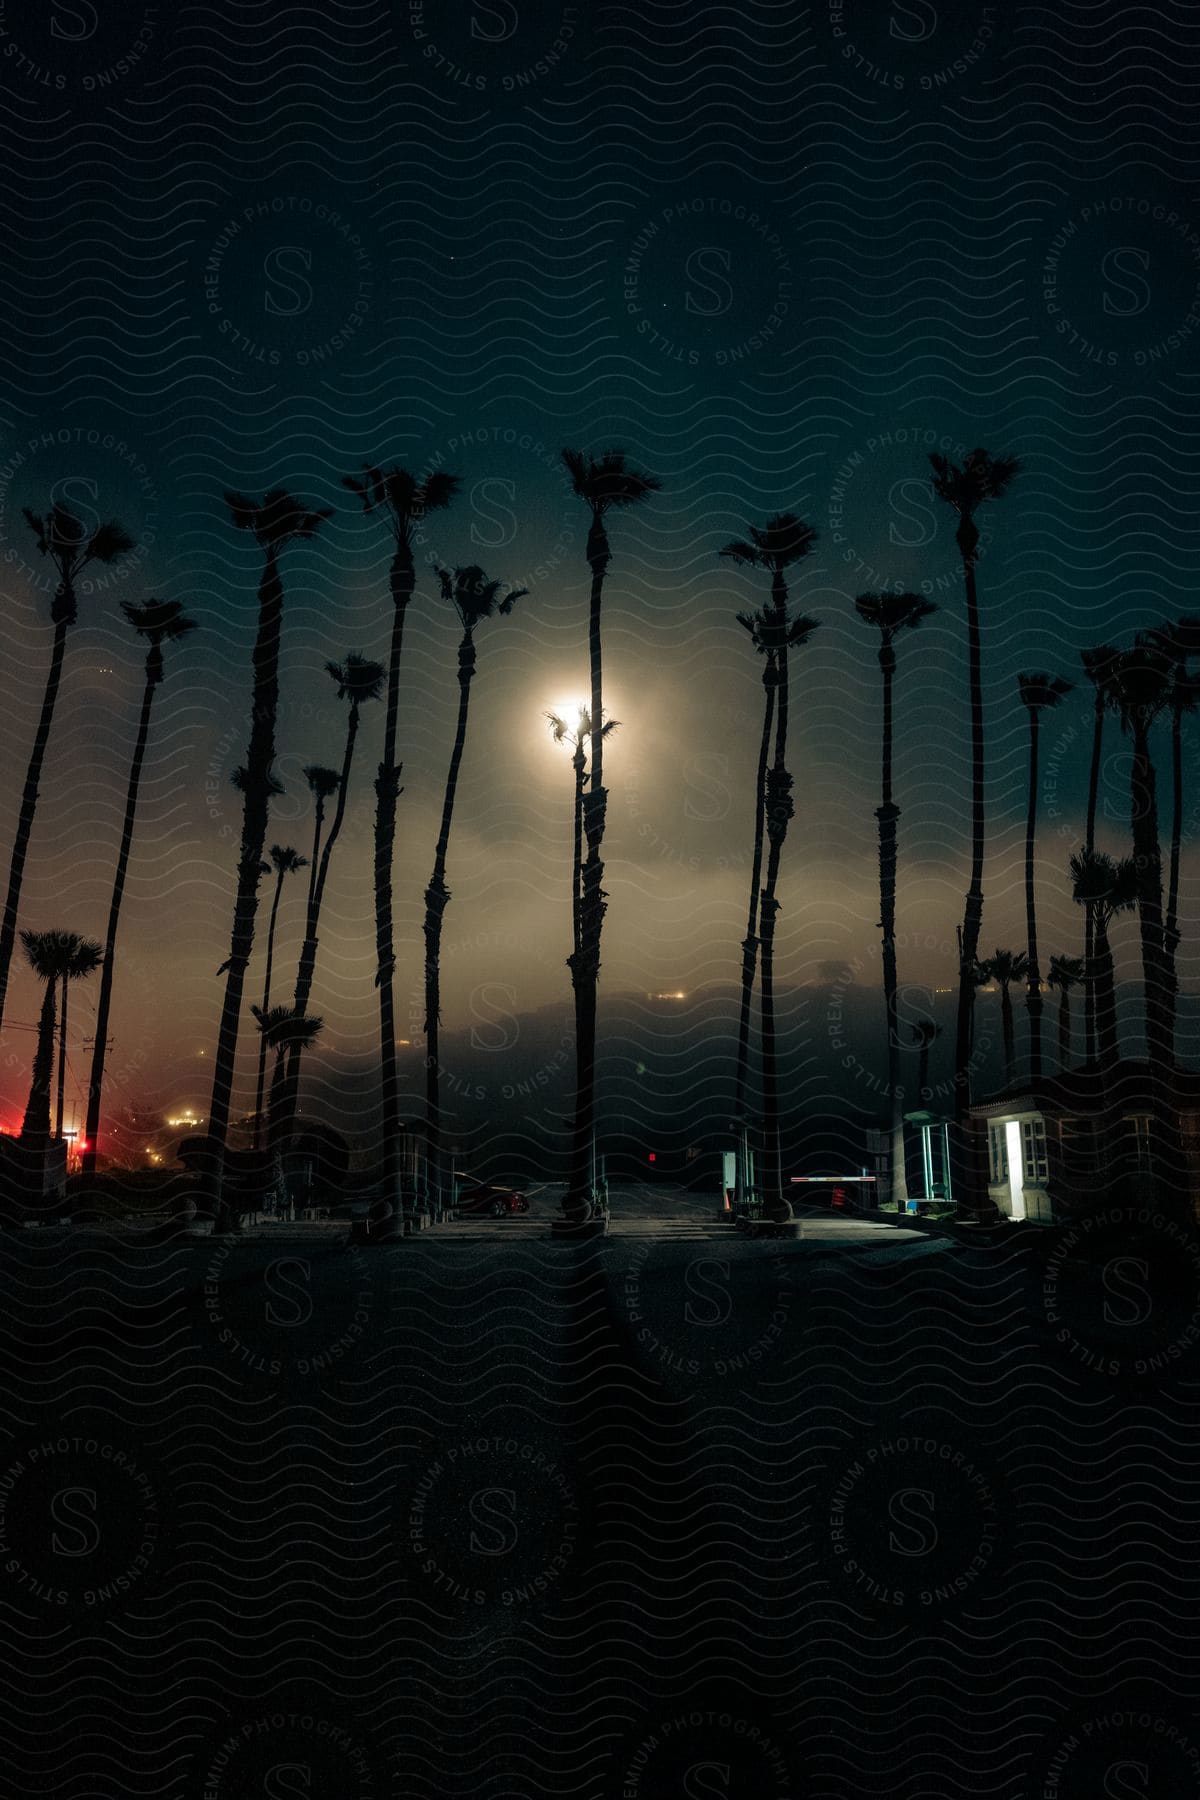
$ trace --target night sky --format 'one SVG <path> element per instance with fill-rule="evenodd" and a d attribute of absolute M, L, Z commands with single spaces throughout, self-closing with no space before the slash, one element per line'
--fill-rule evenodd
<path fill-rule="evenodd" d="M 512 617 L 485 625 L 450 860 L 443 966 L 445 1030 L 494 1055 L 529 1011 L 568 1008 L 570 767 L 541 716 L 586 691 L 586 518 L 557 459 L 561 445 L 623 445 L 663 491 L 613 528 L 605 623 L 609 812 L 603 990 L 636 1027 L 638 997 L 680 988 L 693 1006 L 737 982 L 762 672 L 733 615 L 764 597 L 763 579 L 717 560 L 721 545 L 786 506 L 821 533 L 792 591 L 822 627 L 793 665 L 796 816 L 784 855 L 777 970 L 805 1056 L 828 1057 L 831 1026 L 802 994 L 844 972 L 877 985 L 878 668 L 854 595 L 892 584 L 926 591 L 942 610 L 899 648 L 900 960 L 910 1017 L 956 979 L 969 783 L 963 611 L 951 520 L 928 496 L 928 450 L 1020 454 L 1026 472 L 984 520 L 983 597 L 990 768 L 984 947 L 1020 946 L 1027 737 L 1017 671 L 1079 674 L 1079 649 L 1198 607 L 1200 201 L 1194 107 L 1200 17 L 1186 5 L 652 4 L 587 7 L 542 3 L 105 6 L 0 4 L 7 338 L 0 359 L 0 537 L 5 583 L 2 833 L 10 831 L 49 649 L 49 581 L 19 511 L 58 498 L 86 517 L 117 513 L 141 548 L 81 603 L 23 892 L 21 924 L 102 934 L 142 669 L 119 599 L 182 599 L 204 629 L 168 653 L 123 924 L 113 1019 L 113 1100 L 205 1108 L 232 901 L 240 802 L 228 779 L 245 754 L 258 553 L 227 521 L 221 492 L 283 485 L 338 512 L 316 542 L 289 550 L 276 806 L 268 839 L 306 848 L 312 821 L 302 765 L 338 761 L 345 715 L 323 666 L 351 649 L 381 657 L 387 644 L 386 541 L 338 485 L 367 459 L 460 473 L 464 496 L 428 529 L 421 562 L 471 563 L 531 590 Z M 455 706 L 455 621 L 426 574 L 410 617 L 402 698 L 397 993 L 411 1111 L 420 1089 L 420 925 Z M 370 789 L 383 721 L 367 714 L 352 806 L 330 881 L 313 1006 L 328 1022 L 308 1101 L 329 1118 L 370 1129 L 375 1031 Z M 1045 721 L 1039 901 L 1043 955 L 1080 952 L 1081 924 L 1061 877 L 1081 834 L 1091 690 Z M 24 1098 L 37 994 L 15 978 L 3 1046 L 9 1107 Z M 1104 776 L 1101 843 L 1127 848 L 1129 761 L 1113 733 Z M 1187 809 L 1180 975 L 1196 980 L 1195 789 Z M 298 947 L 302 888 L 282 913 L 282 968 Z M 883 1072 L 882 1004 L 855 1051 Z M 1131 925 L 1114 933 L 1123 972 L 1135 973 Z"/>

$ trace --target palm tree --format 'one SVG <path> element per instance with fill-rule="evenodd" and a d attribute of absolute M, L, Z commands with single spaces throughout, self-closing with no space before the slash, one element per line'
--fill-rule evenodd
<path fill-rule="evenodd" d="M 895 935 L 895 904 L 898 850 L 897 837 L 899 810 L 893 799 L 893 687 L 897 660 L 894 640 L 901 631 L 915 629 L 937 610 L 936 604 L 914 593 L 864 593 L 855 598 L 856 611 L 864 623 L 880 632 L 878 656 L 883 685 L 882 728 L 882 796 L 878 810 L 882 965 L 887 1035 L 888 1088 L 891 1104 L 891 1198 L 901 1212 L 907 1200 L 903 1119 L 904 1104 L 900 1081 L 900 1041 L 897 992 L 898 982 Z"/>
<path fill-rule="evenodd" d="M 977 959 L 983 912 L 982 880 L 985 845 L 985 742 L 982 676 L 982 647 L 976 572 L 980 532 L 975 517 L 981 506 L 1004 497 L 1021 466 L 1017 458 L 975 448 L 959 466 L 938 453 L 931 454 L 933 493 L 953 510 L 958 520 L 956 539 L 962 562 L 966 605 L 972 752 L 972 817 L 971 866 L 959 948 L 960 966 L 954 1071 L 956 1142 L 960 1167 L 953 1187 L 960 1197 L 960 1210 L 970 1211 L 979 1191 L 979 1173 L 971 1156 L 965 1126 L 969 1105 L 975 982 L 972 974 Z"/>
<path fill-rule="evenodd" d="M 95 1041 L 89 1078 L 82 1168 L 84 1175 L 93 1176 L 96 1169 L 101 1104 L 114 973 L 115 948 L 133 838 L 141 780 L 155 691 L 164 678 L 163 643 L 178 641 L 196 628 L 196 622 L 185 614 L 181 602 L 153 600 L 141 604 L 122 601 L 122 611 L 138 637 L 147 643 L 142 703 L 127 785 L 125 810 L 107 924 L 97 1010 Z"/>
<path fill-rule="evenodd" d="M 630 468 L 625 451 L 613 448 L 594 455 L 579 450 L 563 449 L 561 458 L 570 476 L 574 493 L 589 509 L 590 523 L 585 552 L 591 575 L 589 612 L 590 716 L 593 727 L 588 791 L 583 802 L 583 821 L 587 850 L 581 879 L 580 944 L 569 960 L 575 999 L 576 1033 L 576 1101 L 567 1189 L 561 1206 L 566 1220 L 575 1226 L 601 1214 L 604 1207 L 595 1185 L 595 1079 L 598 988 L 603 921 L 606 911 L 602 854 L 608 796 L 603 784 L 603 697 L 601 621 L 604 583 L 611 555 L 606 523 L 609 512 L 638 505 L 662 486 L 656 476 Z"/>
<path fill-rule="evenodd" d="M 299 1019 L 306 1014 L 316 969 L 319 921 L 332 853 L 342 828 L 362 706 L 379 698 L 386 673 L 383 665 L 350 652 L 342 664 L 327 663 L 326 668 L 337 687 L 337 698 L 349 700 L 348 723 L 341 770 L 337 778 L 337 802 L 334 818 L 320 855 L 319 868 L 310 884 L 305 933 L 297 973 L 292 1012 Z M 299 1036 L 288 1046 L 287 1073 L 277 1114 L 276 1133 L 284 1143 L 292 1132 L 297 1102 L 300 1058 L 305 1045 Z M 312 775 L 324 777 L 328 771 L 313 769 Z"/>
<path fill-rule="evenodd" d="M 797 645 L 807 642 L 819 622 L 806 618 L 790 621 L 788 614 L 788 588 L 784 571 L 807 557 L 816 541 L 816 530 L 787 511 L 770 519 L 764 527 L 751 527 L 749 540 L 734 540 L 721 551 L 741 566 L 762 568 L 771 572 L 771 603 L 761 612 L 759 628 L 776 664 L 776 696 L 773 758 L 765 782 L 765 819 L 768 844 L 767 871 L 759 902 L 761 964 L 761 1034 L 763 1145 L 762 1211 L 765 1219 L 775 1225 L 786 1224 L 793 1216 L 782 1186 L 778 1062 L 773 979 L 774 936 L 779 903 L 776 896 L 782 850 L 793 809 L 791 794 L 793 782 L 785 762 L 789 712 L 789 652 L 795 631 Z"/>
<path fill-rule="evenodd" d="M 932 1018 L 921 1018 L 913 1026 L 912 1044 L 919 1050 L 918 1097 L 923 1106 L 931 1096 L 929 1084 L 929 1068 L 931 1047 L 936 1038 L 941 1035 L 941 1029 Z"/>
<path fill-rule="evenodd" d="M 253 688 L 250 736 L 246 763 L 237 780 L 243 795 L 243 819 L 237 886 L 209 1113 L 209 1156 L 205 1170 L 206 1195 L 214 1205 L 219 1201 L 245 978 L 253 946 L 259 882 L 272 793 L 279 791 L 272 772 L 279 687 L 278 675 L 284 592 L 279 558 L 290 543 L 312 540 L 331 511 L 310 509 L 283 490 L 274 489 L 259 504 L 236 492 L 225 495 L 234 526 L 253 532 L 265 559 L 258 594 L 259 617 L 253 655 Z"/>
<path fill-rule="evenodd" d="M 288 1053 L 296 1047 L 309 1048 L 323 1027 L 323 1020 L 319 1017 L 297 1015 L 289 1005 L 277 1005 L 264 1010 L 253 1004 L 250 1010 L 258 1025 L 263 1043 L 276 1054 L 268 1106 L 268 1142 L 277 1136 L 276 1120 L 282 1099 Z"/>
<path fill-rule="evenodd" d="M 270 1011 L 270 994 L 276 926 L 283 886 L 287 876 L 308 866 L 308 861 L 292 847 L 273 844 L 270 848 L 270 862 L 264 866 L 264 873 L 274 872 L 276 877 L 267 933 L 262 1006 L 254 1016 L 264 1016 Z M 265 1086 L 265 1076 L 268 1046 L 266 1038 L 260 1033 L 255 1105 L 253 1120 L 253 1148 L 257 1151 L 261 1147 Z"/>
<path fill-rule="evenodd" d="M 551 712 L 546 713 L 554 742 L 573 746 L 572 764 L 574 775 L 572 898 L 572 930 L 573 952 L 578 953 L 580 946 L 580 906 L 583 857 L 583 809 L 587 767 L 587 752 L 585 746 L 591 734 L 590 715 L 585 707 L 580 707 L 574 728 L 561 717 Z M 603 725 L 602 734 L 606 740 L 618 727 L 619 722 L 614 720 Z"/>
<path fill-rule="evenodd" d="M 12 961 L 23 876 L 36 809 L 41 776 L 63 670 L 68 632 L 77 620 L 77 583 L 84 570 L 93 563 L 111 565 L 134 548 L 134 540 L 116 519 L 102 523 L 89 535 L 81 520 L 55 503 L 44 516 L 24 508 L 24 518 L 35 535 L 39 552 L 50 559 L 58 579 L 50 615 L 54 630 L 50 662 L 42 697 L 41 708 L 26 773 L 11 856 L 4 910 L 0 923 L 0 1024 L 2 1028 Z"/>
<path fill-rule="evenodd" d="M 1012 1087 L 1015 1076 L 1015 1041 L 1014 1020 L 1010 989 L 1012 983 L 1026 980 L 1029 960 L 1025 954 L 997 948 L 990 959 L 977 964 L 976 983 L 992 980 L 1000 987 L 1003 1045 L 1007 1087 Z"/>
<path fill-rule="evenodd" d="M 394 971 L 395 967 L 392 876 L 400 770 L 396 760 L 400 665 L 406 614 L 415 588 L 414 535 L 419 524 L 431 513 L 449 507 L 461 484 L 458 477 L 436 471 L 421 478 L 398 466 L 387 471 L 367 465 L 361 478 L 345 477 L 342 484 L 360 499 L 365 514 L 384 517 L 394 545 L 389 574 L 393 616 L 389 658 L 383 753 L 376 780 L 374 875 L 377 958 L 376 984 L 380 995 L 380 1037 L 382 1164 L 380 1192 L 391 1209 L 391 1231 L 400 1229 L 401 1128 L 395 1034 Z"/>
<path fill-rule="evenodd" d="M 67 1056 L 68 1010 L 69 985 L 72 981 L 87 978 L 102 964 L 103 952 L 90 941 L 82 941 L 76 954 L 63 968 L 61 979 L 61 1000 L 59 1014 L 59 1046 L 55 1134 L 59 1139 L 63 1137 L 65 1110 L 65 1087 Z"/>
<path fill-rule="evenodd" d="M 20 935 L 30 967 L 44 985 L 30 1091 L 21 1134 L 22 1139 L 49 1142 L 51 1134 L 51 1088 L 54 1071 L 56 1000 L 59 985 L 72 977 L 72 971 L 88 972 L 83 965 L 98 966 L 103 954 L 101 945 L 69 931 L 55 930 L 39 932 L 23 929 Z"/>
<path fill-rule="evenodd" d="M 1102 1067 L 1111 1069 L 1119 1059 L 1115 989 L 1115 972 L 1108 931 L 1113 918 L 1136 907 L 1138 891 L 1138 870 L 1133 857 L 1116 860 L 1104 852 L 1083 850 L 1069 858 L 1073 898 L 1093 918 L 1093 946 L 1092 967 L 1085 970 L 1085 981 L 1094 984 L 1097 1057 Z"/>
<path fill-rule="evenodd" d="M 1105 716 L 1110 707 L 1106 684 L 1107 673 L 1119 653 L 1114 646 L 1103 644 L 1081 652 L 1081 662 L 1094 690 L 1094 717 L 1085 834 L 1084 852 L 1091 854 L 1095 847 L 1095 829 Z M 1096 998 L 1095 984 L 1088 973 L 1092 967 L 1094 924 L 1090 910 L 1085 912 L 1085 941 L 1084 952 L 1085 974 L 1085 1062 L 1095 1061 L 1097 1045 L 1095 1004 Z"/>
<path fill-rule="evenodd" d="M 1065 1073 L 1071 1067 L 1071 1028 L 1070 993 L 1083 979 L 1085 965 L 1082 959 L 1052 955 L 1049 967 L 1048 986 L 1059 991 L 1058 1032 L 1058 1061 L 1060 1073 Z"/>
<path fill-rule="evenodd" d="M 1027 934 L 1027 1007 L 1030 1037 L 1030 1077 L 1036 1083 L 1042 1076 L 1042 1045 L 1041 1028 L 1043 1005 L 1037 943 L 1034 869 L 1038 791 L 1038 759 L 1041 712 L 1058 706 L 1074 685 L 1061 678 L 1042 673 L 1027 673 L 1018 675 L 1020 698 L 1028 713 L 1030 733 L 1029 781 L 1025 854 L 1025 891 Z"/>
<path fill-rule="evenodd" d="M 443 598 L 454 607 L 463 630 L 458 649 L 459 702 L 455 737 L 448 771 L 433 872 L 425 892 L 424 936 L 425 940 L 426 1124 L 427 1177 L 434 1215 L 440 1217 L 442 1209 L 442 1178 L 440 1158 L 440 947 L 444 914 L 451 895 L 445 885 L 446 861 L 458 780 L 465 747 L 471 688 L 476 666 L 475 629 L 492 615 L 507 616 L 528 590 L 511 588 L 501 597 L 503 582 L 489 578 L 477 564 L 448 570 L 437 568 Z"/>
<path fill-rule="evenodd" d="M 1200 676 L 1188 668 L 1188 660 L 1200 654 L 1200 618 L 1188 616 L 1138 639 L 1160 649 L 1172 662 L 1172 677 L 1170 702 L 1172 761 L 1172 822 L 1166 909 L 1163 933 L 1163 950 L 1169 1037 L 1173 1044 L 1178 987 L 1176 969 L 1176 954 L 1179 946 L 1178 909 L 1183 813 L 1182 717 L 1195 712 L 1200 704 Z"/>

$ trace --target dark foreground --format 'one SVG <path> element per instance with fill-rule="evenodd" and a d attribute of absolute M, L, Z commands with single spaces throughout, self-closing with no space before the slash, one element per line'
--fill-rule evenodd
<path fill-rule="evenodd" d="M 1200 1738 L 1195 1707 L 1200 1471 L 1194 1440 L 1200 1252 L 1154 1221 L 1072 1242 L 1026 1237 L 979 1249 L 927 1237 L 820 1227 L 796 1244 L 750 1244 L 707 1228 L 699 1205 L 650 1230 L 653 1203 L 625 1208 L 623 1230 L 586 1248 L 550 1244 L 536 1223 L 443 1233 L 381 1251 L 348 1249 L 334 1234 L 137 1246 L 113 1233 L 8 1234 L 3 1241 L 4 1431 L 0 1476 L 5 1751 L 13 1792 L 218 1800 L 241 1796 L 638 1800 L 995 1796 L 999 1800 L 1200 1794 Z"/>

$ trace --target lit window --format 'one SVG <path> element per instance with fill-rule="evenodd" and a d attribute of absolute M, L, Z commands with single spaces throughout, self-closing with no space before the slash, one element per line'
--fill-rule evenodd
<path fill-rule="evenodd" d="M 1022 1147 L 1025 1182 L 1044 1183 L 1048 1178 L 1048 1170 L 1045 1125 L 1043 1119 L 1022 1122 Z"/>
<path fill-rule="evenodd" d="M 1004 1123 L 990 1125 L 989 1132 L 990 1179 L 994 1186 L 1008 1181 L 1008 1161 L 1006 1137 Z"/>

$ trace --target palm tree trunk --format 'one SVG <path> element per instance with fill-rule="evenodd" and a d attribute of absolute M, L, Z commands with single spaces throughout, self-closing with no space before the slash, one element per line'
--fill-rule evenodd
<path fill-rule="evenodd" d="M 243 823 L 229 962 L 215 1058 L 213 1087 L 209 1111 L 209 1165 L 205 1185 L 212 1199 L 219 1202 L 246 972 L 252 951 L 259 885 L 268 822 L 279 686 L 278 667 L 284 596 L 277 546 L 267 548 L 259 590 L 259 619 L 253 654 L 253 688 L 251 730 L 245 769 Z"/>
<path fill-rule="evenodd" d="M 318 927 L 332 851 L 339 837 L 345 813 L 349 779 L 359 725 L 359 709 L 353 705 L 350 710 L 337 803 L 333 821 L 322 852 L 319 873 L 310 888 L 305 937 L 299 961 L 293 1003 L 293 1015 L 301 1018 L 306 1013 L 314 979 L 318 948 Z M 296 1042 L 287 1052 L 287 1071 L 278 1112 L 277 1137 L 283 1146 L 294 1132 L 302 1046 Z"/>
<path fill-rule="evenodd" d="M 69 976 L 63 973 L 59 1025 L 59 1041 L 55 1135 L 60 1141 L 63 1135 L 65 1112 L 65 1087 L 67 1052 L 67 1021 Z"/>
<path fill-rule="evenodd" d="M 261 1007 L 264 1020 L 269 1007 L 276 925 L 286 871 L 281 869 L 277 871 L 276 886 L 270 911 L 266 945 L 263 993 Z M 255 1151 L 261 1148 L 265 1087 L 265 1075 L 268 1049 L 265 1036 L 260 1032 L 252 1145 Z"/>
<path fill-rule="evenodd" d="M 926 1097 L 929 1092 L 929 1069 L 931 1048 L 930 1043 L 922 1043 L 919 1052 L 918 1079 L 918 1095 L 923 1107 L 927 1105 Z"/>
<path fill-rule="evenodd" d="M 754 837 L 746 934 L 742 946 L 742 966 L 733 1117 L 739 1136 L 736 1175 L 735 1204 L 740 1207 L 744 1203 L 748 1132 L 746 1116 L 746 1092 L 748 1076 L 752 995 L 759 950 L 758 926 L 760 889 L 765 838 L 766 802 L 766 781 L 774 719 L 777 673 L 774 652 L 767 654 L 763 675 L 764 699 L 763 727 L 756 771 Z"/>
<path fill-rule="evenodd" d="M 140 785 L 155 689 L 162 677 L 162 652 L 154 645 L 147 654 L 145 685 L 127 786 L 126 803 L 109 910 L 98 999 L 95 1042 L 89 1079 L 82 1172 L 90 1178 L 96 1173 L 101 1104 L 114 973 L 115 947 L 131 852 Z"/>
<path fill-rule="evenodd" d="M 579 952 L 570 959 L 576 999 L 576 1103 L 568 1184 L 562 1207 L 566 1218 L 581 1223 L 594 1213 L 596 1201 L 593 1179 L 597 1011 L 602 927 L 606 909 L 601 852 L 604 834 L 607 797 L 603 785 L 603 706 L 601 617 L 604 580 L 610 552 L 600 512 L 594 512 L 587 545 L 587 556 L 592 575 L 589 612 L 590 700 L 590 778 L 582 809 L 587 851 L 581 881 Z"/>
<path fill-rule="evenodd" d="M 1015 1039 L 1014 1018 L 1009 985 L 1001 982 L 1001 1003 L 1003 1048 L 1006 1076 L 1006 1086 L 1012 1087 L 1015 1077 Z"/>
<path fill-rule="evenodd" d="M 773 989 L 775 928 L 778 911 L 777 888 L 782 849 L 793 812 L 792 779 L 785 766 L 789 710 L 789 677 L 785 628 L 781 633 L 784 643 L 778 654 L 778 691 L 773 765 L 767 776 L 766 823 L 769 844 L 767 874 L 760 902 L 761 934 L 761 1034 L 763 1125 L 762 1193 L 764 1218 L 774 1223 L 785 1223 L 794 1216 L 782 1187 L 782 1174 L 777 1033 Z M 773 581 L 773 599 L 781 624 L 785 624 L 787 595 L 782 572 L 776 569 Z"/>
<path fill-rule="evenodd" d="M 1163 966 L 1165 1027 L 1169 1044 L 1174 1047 L 1178 987 L 1176 965 L 1176 954 L 1180 940 L 1178 925 L 1178 907 L 1183 809 L 1182 712 L 1177 705 L 1172 710 L 1172 822 L 1166 916 L 1163 933 Z"/>
<path fill-rule="evenodd" d="M 1093 965 L 1095 928 L 1095 906 L 1090 901 L 1085 907 L 1084 982 L 1085 1038 L 1085 1062 L 1090 1063 L 1096 1060 L 1098 1052 L 1096 996 Z M 1086 821 L 1085 849 L 1089 854 L 1094 850 L 1095 828 L 1101 761 L 1105 707 L 1103 695 L 1098 689 L 1095 702 L 1094 721 Z"/>
<path fill-rule="evenodd" d="M 879 837 L 880 900 L 880 925 L 882 936 L 882 966 L 887 1037 L 887 1071 L 891 1133 L 891 1167 L 890 1198 L 900 1212 L 905 1209 L 907 1198 L 903 1112 L 904 1099 L 900 1081 L 900 1047 L 898 1001 L 898 979 L 895 933 L 895 905 L 898 851 L 897 834 L 899 811 L 893 801 L 893 696 L 896 655 L 893 645 L 885 639 L 880 648 L 879 659 L 883 680 L 882 763 L 881 804 L 876 813 Z"/>
<path fill-rule="evenodd" d="M 1071 1053 L 1071 1023 L 1069 994 L 1065 984 L 1060 992 L 1058 1019 L 1058 1052 L 1060 1073 L 1066 1073 L 1070 1067 Z"/>
<path fill-rule="evenodd" d="M 581 902 L 581 883 L 583 860 L 583 810 L 584 792 L 587 770 L 586 756 L 581 742 L 577 745 L 573 761 L 574 779 L 572 897 L 571 901 L 573 952 L 578 955 L 581 944 L 580 906 Z"/>
<path fill-rule="evenodd" d="M 445 868 L 457 786 L 465 744 L 471 688 L 477 658 L 471 632 L 466 630 L 460 643 L 458 659 L 459 702 L 455 737 L 447 778 L 441 822 L 433 872 L 425 894 L 424 934 L 426 949 L 425 969 L 426 1093 L 426 1140 L 429 1175 L 435 1212 L 440 1214 L 443 1206 L 443 1188 L 441 1164 L 440 1061 L 440 947 L 444 914 L 450 896 L 445 884 Z"/>
<path fill-rule="evenodd" d="M 1095 963 L 1095 1003 L 1098 1059 L 1105 1070 L 1112 1070 L 1119 1059 L 1119 1047 L 1115 991 L 1115 972 L 1108 931 L 1108 920 L 1097 906 L 1095 913 L 1094 953 Z"/>
<path fill-rule="evenodd" d="M 50 1100 L 54 1066 L 56 1010 L 56 980 L 52 977 L 46 983 L 40 1016 L 30 1090 L 21 1133 L 21 1138 L 48 1141 L 51 1134 Z"/>
<path fill-rule="evenodd" d="M 985 844 L 985 740 L 982 679 L 982 650 L 976 574 L 978 530 L 970 516 L 961 519 L 957 535 L 962 561 L 966 603 L 972 756 L 971 863 L 960 944 L 960 966 L 954 1066 L 954 1116 L 957 1128 L 954 1137 L 957 1166 L 952 1184 L 961 1209 L 970 1213 L 982 1196 L 980 1176 L 967 1124 L 970 1102 L 970 1072 L 973 1044 L 975 973 L 983 914 L 983 871 Z"/>
<path fill-rule="evenodd" d="M 1147 726 L 1137 721 L 1134 731 L 1134 754 L 1131 778 L 1133 848 L 1138 877 L 1138 906 L 1145 1002 L 1145 1030 L 1150 1079 L 1150 1098 L 1155 1129 L 1151 1149 L 1153 1167 L 1163 1202 L 1183 1193 L 1180 1139 L 1170 1091 L 1175 1052 L 1164 953 L 1160 851 L 1156 794 L 1156 775 L 1150 754 Z"/>
<path fill-rule="evenodd" d="M 381 1111 L 381 1196 L 392 1205 L 392 1230 L 398 1230 L 402 1206 L 411 1213 L 411 1200 L 401 1196 L 401 1131 L 395 1035 L 393 891 L 392 881 L 399 774 L 396 758 L 400 667 L 406 613 L 416 584 L 411 547 L 401 533 L 390 568 L 390 587 L 394 610 L 389 659 L 383 752 L 375 785 L 376 798 L 374 876 L 380 1027 Z"/>
<path fill-rule="evenodd" d="M 1043 1000 L 1039 967 L 1036 922 L 1035 857 L 1040 718 L 1036 708 L 1030 708 L 1030 754 L 1025 857 L 1025 898 L 1027 921 L 1027 1005 L 1030 1041 L 1029 1071 L 1032 1082 L 1039 1082 L 1043 1072 L 1042 1049 L 1042 1028 Z"/>
<path fill-rule="evenodd" d="M 39 718 L 27 768 L 10 862 L 7 891 L 0 926 L 0 1024 L 2 1028 L 15 941 L 23 874 L 37 805 L 40 780 L 63 670 L 68 628 L 67 619 L 59 619 L 55 626 L 51 658 L 43 694 Z"/>

